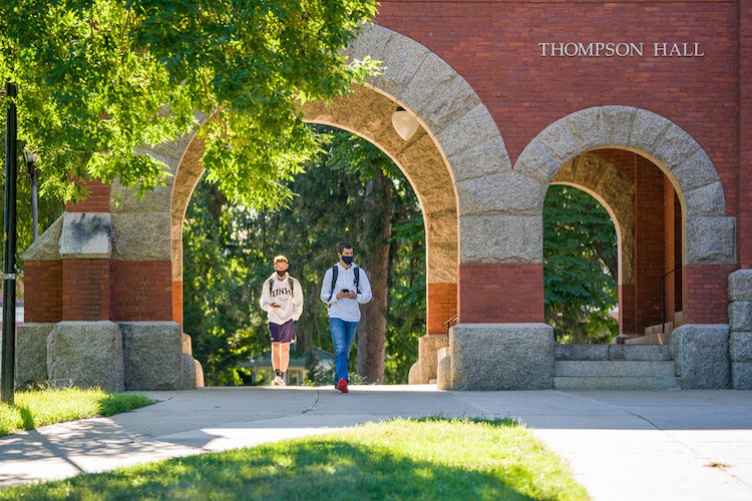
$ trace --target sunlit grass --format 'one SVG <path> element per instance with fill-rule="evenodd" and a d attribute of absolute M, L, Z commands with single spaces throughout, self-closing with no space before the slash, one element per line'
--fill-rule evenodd
<path fill-rule="evenodd" d="M 94 475 L 83 475 L 67 480 L 0 490 L 0 499 L 66 499 L 95 500 L 161 499 L 264 500 L 273 499 L 296 500 L 340 499 L 363 500 L 401 499 L 418 500 L 454 499 L 520 500 L 588 500 L 587 491 L 574 481 L 566 465 L 517 423 L 507 420 L 490 421 L 432 418 L 422 420 L 400 419 L 360 426 L 345 431 L 224 452 L 175 459 Z"/>
<path fill-rule="evenodd" d="M 152 404 L 154 401 L 142 395 L 118 393 L 109 393 L 99 389 L 81 389 L 75 388 L 51 389 L 18 392 L 14 394 L 14 405 L 0 402 L 0 436 L 48 425 L 93 417 L 98 415 L 109 416 Z"/>

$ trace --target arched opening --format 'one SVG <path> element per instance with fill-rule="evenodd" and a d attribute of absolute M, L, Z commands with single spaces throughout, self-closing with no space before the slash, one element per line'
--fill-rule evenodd
<path fill-rule="evenodd" d="M 602 244 L 602 238 L 592 232 L 599 231 L 604 212 L 588 209 L 587 205 L 575 207 L 581 214 L 558 213 L 564 221 L 589 220 L 590 229 L 581 228 L 580 239 L 588 243 L 585 250 L 580 247 L 579 256 L 568 256 L 574 268 L 588 252 L 604 267 L 611 270 L 608 274 L 618 286 L 618 311 L 619 325 L 617 343 L 668 344 L 671 330 L 682 323 L 682 292 L 681 288 L 682 246 L 682 208 L 675 188 L 668 176 L 651 160 L 635 152 L 616 148 L 602 148 L 579 155 L 564 165 L 553 178 L 552 184 L 575 186 L 596 197 L 615 224 L 614 244 L 618 243 L 616 265 L 606 266 L 604 250 L 599 251 L 594 248 Z M 570 286 L 572 304 L 589 302 L 605 307 L 608 301 L 598 300 L 603 288 L 592 288 L 586 294 L 587 284 Z M 604 318 L 603 314 L 594 316 L 594 322 L 589 329 L 591 335 L 558 333 L 559 338 L 579 338 L 581 342 L 594 343 L 611 341 L 611 337 L 595 334 L 600 328 L 597 319 Z M 561 246 L 572 245 L 572 240 L 563 240 Z M 568 239 L 576 238 L 577 232 L 569 232 Z M 546 284 L 551 287 L 553 277 L 549 277 Z M 547 304 L 554 302 L 552 298 L 547 298 Z M 591 280 L 598 281 L 596 273 Z M 559 303 L 564 298 L 556 297 Z"/>
<path fill-rule="evenodd" d="M 425 334 L 425 234 L 420 204 L 407 179 L 388 156 L 362 137 L 330 127 L 311 125 L 324 139 L 324 152 L 305 164 L 305 171 L 285 183 L 295 195 L 288 208 L 253 211 L 231 204 L 205 179 L 197 183 L 186 213 L 183 235 L 184 265 L 185 331 L 193 337 L 193 354 L 202 362 L 207 384 L 268 384 L 270 380 L 269 339 L 266 314 L 258 307 L 262 289 L 272 273 L 271 264 L 274 255 L 283 254 L 290 260 L 290 275 L 299 280 L 306 303 L 296 326 L 297 342 L 291 347 L 292 362 L 287 373 L 288 384 L 333 384 L 329 355 L 333 352 L 326 309 L 319 300 L 324 273 L 336 260 L 336 246 L 341 240 L 353 244 L 357 265 L 367 272 L 373 295 L 372 301 L 362 306 L 358 340 L 351 354 L 351 371 L 383 383 L 406 383 L 410 366 L 417 360 L 418 338 Z"/>
<path fill-rule="evenodd" d="M 595 344 L 608 343 L 618 335 L 618 282 L 619 276 L 617 232 L 611 214 L 600 201 L 585 190 L 566 184 L 552 184 L 548 191 L 544 205 L 543 214 L 544 297 L 546 323 L 553 327 L 555 340 L 560 344 Z"/>

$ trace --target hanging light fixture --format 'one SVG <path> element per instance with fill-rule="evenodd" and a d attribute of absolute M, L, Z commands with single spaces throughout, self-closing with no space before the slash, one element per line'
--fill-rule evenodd
<path fill-rule="evenodd" d="M 401 107 L 403 106 L 398 106 L 392 117 L 392 123 L 395 130 L 402 139 L 406 141 L 411 138 L 416 131 L 419 125 L 418 121 L 415 115 Z"/>

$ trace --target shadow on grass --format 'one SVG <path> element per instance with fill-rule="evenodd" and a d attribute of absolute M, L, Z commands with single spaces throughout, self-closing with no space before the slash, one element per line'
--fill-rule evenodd
<path fill-rule="evenodd" d="M 31 411 L 28 407 L 24 406 L 16 406 L 17 411 L 18 411 L 21 418 L 21 424 L 22 430 L 29 430 L 34 429 L 36 425 L 33 415 Z"/>
<path fill-rule="evenodd" d="M 462 443 L 462 430 L 455 431 L 451 440 L 442 439 L 425 449 L 411 439 L 420 433 L 431 434 L 424 426 L 400 432 L 392 429 L 381 430 L 377 436 L 366 429 L 355 440 L 333 436 L 311 437 L 249 448 L 175 459 L 97 475 L 83 475 L 67 480 L 0 492 L 0 499 L 13 499 L 21 495 L 31 499 L 201 499 L 264 500 L 273 499 L 296 500 L 340 499 L 353 500 L 408 499 L 412 500 L 457 499 L 529 500 L 538 499 L 584 499 L 587 494 L 570 485 L 567 476 L 538 488 L 542 476 L 555 476 L 560 472 L 529 470 L 527 454 L 510 455 L 502 461 L 488 462 L 484 460 L 465 465 L 462 458 L 483 447 L 490 449 L 499 448 L 499 443 L 483 442 L 467 446 Z M 435 423 L 462 422 L 489 426 L 515 428 L 519 424 L 509 419 L 492 420 L 472 419 L 455 420 L 438 417 L 426 417 L 412 422 Z"/>
<path fill-rule="evenodd" d="M 279 451 L 264 447 L 167 461 L 166 468 L 139 468 L 130 472 L 78 477 L 69 481 L 74 493 L 93 496 L 98 499 L 138 499 L 154 497 L 160 499 L 259 499 L 311 500 L 322 499 L 492 499 L 530 500 L 535 498 L 521 494 L 491 474 L 395 456 L 386 451 L 339 441 L 312 441 L 304 443 L 293 443 Z"/>

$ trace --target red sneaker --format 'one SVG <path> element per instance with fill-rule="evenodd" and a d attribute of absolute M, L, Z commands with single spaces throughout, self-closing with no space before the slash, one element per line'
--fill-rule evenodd
<path fill-rule="evenodd" d="M 337 391 L 341 393 L 347 393 L 349 392 L 348 388 L 348 384 L 346 380 L 342 378 L 338 381 L 337 387 Z"/>

